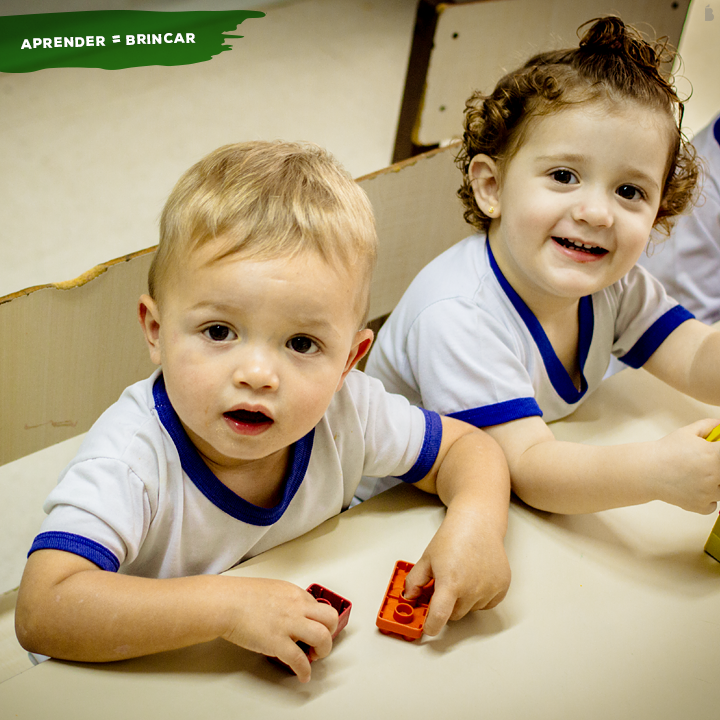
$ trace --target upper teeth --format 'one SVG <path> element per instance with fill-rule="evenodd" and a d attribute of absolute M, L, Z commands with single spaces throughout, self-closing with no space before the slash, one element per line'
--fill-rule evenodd
<path fill-rule="evenodd" d="M 591 250 L 596 248 L 596 246 L 590 244 L 586 244 L 579 241 L 574 240 L 567 238 L 559 238 L 568 243 L 573 245 L 576 247 L 584 249 Z"/>
<path fill-rule="evenodd" d="M 579 242 L 580 241 L 569 240 L 569 242 L 570 242 L 577 247 L 581 247 L 585 249 L 591 249 L 595 246 L 587 244 Z"/>

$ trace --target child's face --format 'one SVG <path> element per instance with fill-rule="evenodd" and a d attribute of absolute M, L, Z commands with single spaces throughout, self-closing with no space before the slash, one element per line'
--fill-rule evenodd
<path fill-rule="evenodd" d="M 146 295 L 140 300 L 140 315 L 153 361 L 162 366 L 168 396 L 191 440 L 214 469 L 237 467 L 244 462 L 270 457 L 283 450 L 309 432 L 320 420 L 347 373 L 369 348 L 373 332 L 359 329 L 357 302 L 360 280 L 355 273 L 334 268 L 310 252 L 296 258 L 260 261 L 234 256 L 212 261 L 212 246 L 192 254 L 165 287 L 159 305 Z"/>
<path fill-rule="evenodd" d="M 534 120 L 521 147 L 500 174 L 491 159 L 479 155 L 470 165 L 478 204 L 485 212 L 494 205 L 489 233 L 492 250 L 504 275 L 526 302 L 538 304 L 553 298 L 576 299 L 611 285 L 630 271 L 645 247 L 659 208 L 670 148 L 669 120 L 664 114 L 635 104 L 612 105 L 598 103 L 585 104 Z"/>

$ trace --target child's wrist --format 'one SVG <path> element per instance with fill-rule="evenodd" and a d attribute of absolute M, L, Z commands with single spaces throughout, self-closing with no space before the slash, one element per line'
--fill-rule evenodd
<path fill-rule="evenodd" d="M 502 543 L 507 532 L 508 520 L 507 506 L 494 508 L 486 502 L 479 502 L 475 505 L 464 501 L 462 497 L 458 497 L 447 506 L 445 522 L 453 524 L 462 523 L 472 527 L 488 539 L 495 537 Z"/>

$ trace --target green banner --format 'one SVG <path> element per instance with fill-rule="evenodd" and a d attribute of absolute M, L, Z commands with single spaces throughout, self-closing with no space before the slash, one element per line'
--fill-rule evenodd
<path fill-rule="evenodd" d="M 241 38 L 243 35 L 230 35 L 245 19 L 265 17 L 263 12 L 238 10 L 229 11 L 167 12 L 137 11 L 98 11 L 6 16 L 0 17 L 0 73 L 26 73 L 48 68 L 77 67 L 113 70 L 152 65 L 173 66 L 205 62 L 224 51 L 232 50 L 232 46 L 224 44 L 227 38 Z"/>

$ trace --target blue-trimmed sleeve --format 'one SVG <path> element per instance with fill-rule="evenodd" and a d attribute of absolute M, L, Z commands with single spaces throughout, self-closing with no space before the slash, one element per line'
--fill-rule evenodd
<path fill-rule="evenodd" d="M 397 477 L 404 482 L 409 483 L 415 483 L 423 479 L 430 471 L 433 466 L 438 455 L 442 439 L 442 420 L 438 413 L 421 408 L 418 408 L 423 412 L 425 419 L 425 432 L 422 447 L 413 467 L 407 472 Z"/>
<path fill-rule="evenodd" d="M 618 359 L 635 369 L 642 367 L 645 363 L 671 333 L 687 320 L 694 318 L 693 314 L 680 305 L 676 305 L 655 321 L 643 334 L 628 352 Z"/>
<path fill-rule="evenodd" d="M 82 536 L 66 532 L 50 531 L 41 533 L 36 537 L 28 553 L 28 557 L 35 551 L 43 549 L 54 549 L 72 553 L 83 557 L 97 565 L 100 569 L 112 572 L 117 572 L 120 564 L 116 556 L 106 548 L 98 543 Z"/>
<path fill-rule="evenodd" d="M 542 411 L 534 397 L 524 397 L 510 400 L 489 405 L 451 413 L 447 416 L 466 422 L 479 428 L 492 426 L 531 416 L 542 416 Z"/>

